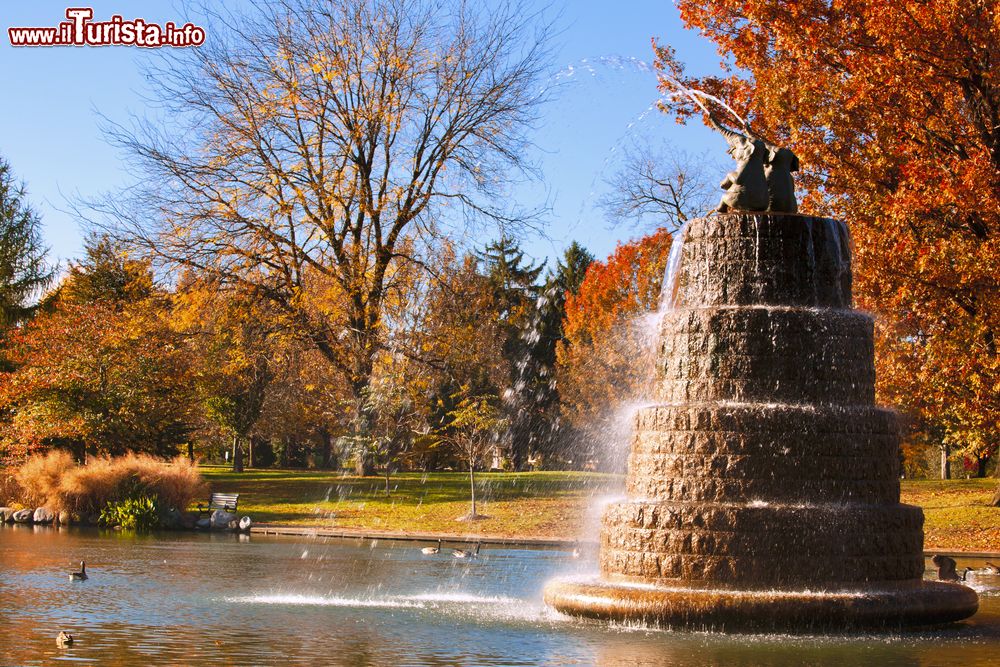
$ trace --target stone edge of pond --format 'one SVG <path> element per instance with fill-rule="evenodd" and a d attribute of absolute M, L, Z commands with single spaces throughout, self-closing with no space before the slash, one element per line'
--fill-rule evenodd
<path fill-rule="evenodd" d="M 590 548 L 597 546 L 598 540 L 578 540 L 546 538 L 483 536 L 472 534 L 447 534 L 392 531 L 377 531 L 346 528 L 342 529 L 304 526 L 288 526 L 256 523 L 250 529 L 250 534 L 315 538 L 319 537 L 349 539 L 359 539 L 413 542 L 435 542 L 440 539 L 445 543 L 479 543 L 486 546 L 503 546 L 517 548 L 559 549 Z M 1000 551 L 964 551 L 927 549 L 922 552 L 926 558 L 937 554 L 960 558 L 1000 558 Z"/>
<path fill-rule="evenodd" d="M 448 534 L 361 530 L 298 526 L 286 526 L 256 523 L 250 529 L 251 535 L 267 535 L 315 538 L 319 537 L 349 539 L 359 539 L 435 543 L 439 540 L 447 544 L 481 544 L 485 546 L 501 546 L 517 548 L 535 548 L 544 549 L 559 548 L 572 549 L 582 547 L 596 547 L 597 540 L 574 540 L 547 538 L 484 536 L 472 534 Z"/>

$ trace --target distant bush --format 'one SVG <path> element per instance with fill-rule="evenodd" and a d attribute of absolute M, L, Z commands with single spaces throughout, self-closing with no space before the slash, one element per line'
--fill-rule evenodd
<path fill-rule="evenodd" d="M 157 507 L 163 510 L 174 509 L 185 510 L 195 498 L 205 496 L 208 487 L 195 466 L 181 456 L 168 464 L 148 455 L 129 454 L 121 457 L 96 459 L 84 466 L 76 465 L 71 456 L 64 451 L 54 451 L 27 459 L 14 476 L 24 492 L 24 503 L 83 514 L 99 514 L 111 503 L 119 503 L 144 497 L 155 498 Z"/>

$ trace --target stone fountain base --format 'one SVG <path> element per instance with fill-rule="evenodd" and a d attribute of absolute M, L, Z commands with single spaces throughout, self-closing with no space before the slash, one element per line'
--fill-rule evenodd
<path fill-rule="evenodd" d="M 544 593 L 545 602 L 562 613 L 608 621 L 694 629 L 809 632 L 814 630 L 885 629 L 943 624 L 967 618 L 978 610 L 978 597 L 974 591 L 962 585 L 928 581 L 893 582 L 882 586 L 873 584 L 864 591 L 784 591 L 672 588 L 643 584 L 613 583 L 595 577 L 591 579 L 559 579 L 548 583 Z"/>

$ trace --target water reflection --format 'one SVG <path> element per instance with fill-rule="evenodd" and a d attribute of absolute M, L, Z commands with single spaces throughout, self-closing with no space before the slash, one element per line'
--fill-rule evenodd
<path fill-rule="evenodd" d="M 63 660 L 104 665 L 233 665 L 256 664 L 415 665 L 819 665 L 961 665 L 965 667 L 993 664 L 1000 645 L 1000 581 L 976 580 L 982 603 L 980 615 L 954 628 L 889 636 L 818 637 L 740 636 L 615 627 L 564 618 L 546 609 L 539 598 L 544 581 L 571 568 L 588 569 L 594 565 L 555 551 L 485 550 L 480 559 L 469 561 L 420 554 L 419 545 L 361 541 L 290 540 L 222 535 L 163 534 L 155 537 L 77 530 L 7 528 L 0 531 L 0 664 L 41 665 Z M 84 559 L 92 578 L 85 582 L 69 582 L 66 574 Z M 75 636 L 73 647 L 59 650 L 54 640 L 61 629 Z"/>

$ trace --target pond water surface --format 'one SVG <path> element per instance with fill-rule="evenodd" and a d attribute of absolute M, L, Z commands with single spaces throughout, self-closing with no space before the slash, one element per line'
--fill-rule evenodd
<path fill-rule="evenodd" d="M 424 556 L 413 543 L 278 538 L 176 533 L 136 536 L 83 529 L 0 527 L 0 666 L 87 663 L 101 665 L 648 665 L 681 666 L 730 665 L 919 665 L 975 667 L 1000 664 L 1000 578 L 982 578 L 973 584 L 981 596 L 980 612 L 969 621 L 946 628 L 905 633 L 832 636 L 740 635 L 617 627 L 562 617 L 544 608 L 540 593 L 547 578 L 594 566 L 560 551 L 484 549 L 477 560 L 453 559 L 447 545 L 440 556 Z M 67 575 L 85 558 L 90 580 L 70 583 Z M 61 629 L 75 635 L 73 646 L 60 650 L 54 639 Z M 982 566 L 982 561 L 960 561 L 960 565 Z"/>

